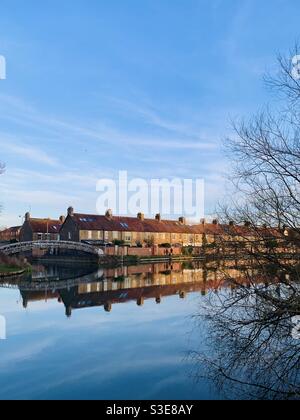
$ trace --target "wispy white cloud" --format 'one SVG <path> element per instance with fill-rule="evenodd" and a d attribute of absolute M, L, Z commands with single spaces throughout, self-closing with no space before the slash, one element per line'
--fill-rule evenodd
<path fill-rule="evenodd" d="M 95 211 L 96 193 L 96 181 L 102 177 L 116 177 L 119 170 L 128 169 L 132 177 L 143 176 L 143 178 L 184 176 L 188 177 L 199 176 L 191 161 L 188 167 L 181 154 L 198 153 L 213 155 L 217 149 L 218 139 L 204 133 L 197 125 L 188 121 L 178 121 L 166 118 L 161 111 L 150 105 L 142 105 L 120 100 L 119 106 L 123 107 L 124 115 L 133 115 L 141 123 L 149 125 L 146 131 L 126 126 L 122 128 L 117 122 L 109 124 L 101 119 L 72 121 L 68 118 L 59 118 L 42 111 L 24 100 L 0 94 L 0 120 L 13 122 L 15 129 L 12 136 L 6 126 L 6 132 L 0 132 L 0 143 L 2 155 L 9 157 L 9 163 L 6 174 L 0 178 L 1 193 L 5 208 L 1 218 L 1 224 L 9 224 L 12 220 L 11 211 L 15 213 L 14 225 L 19 222 L 18 215 L 30 206 L 34 214 L 41 215 L 43 206 L 46 216 L 56 217 L 63 212 L 69 203 L 84 211 L 91 212 Z M 13 163 L 15 156 L 21 157 L 17 164 Z M 199 162 L 198 172 L 202 164 Z M 209 167 L 205 171 L 209 174 Z"/>
<path fill-rule="evenodd" d="M 177 133 L 177 136 L 181 134 L 187 137 L 193 137 L 199 140 L 199 128 L 194 127 L 190 122 L 184 121 L 177 121 L 173 118 L 172 120 L 162 116 L 161 110 L 156 109 L 153 104 L 135 103 L 128 100 L 113 97 L 107 99 L 117 106 L 126 115 L 130 115 L 134 114 L 139 117 L 147 123 L 157 127 L 168 131 Z"/>
<path fill-rule="evenodd" d="M 0 135 L 0 145 L 2 152 L 5 151 L 9 153 L 18 155 L 23 158 L 28 160 L 47 165 L 52 166 L 58 166 L 58 162 L 56 158 L 50 156 L 45 152 L 37 147 L 27 146 L 22 146 L 17 144 L 9 143 L 5 139 L 3 142 Z"/>
<path fill-rule="evenodd" d="M 152 145 L 157 148 L 167 149 L 206 150 L 210 150 L 217 147 L 216 141 L 202 136 L 186 124 L 181 124 L 169 121 L 161 117 L 155 112 L 145 108 L 142 108 L 128 102 L 124 102 L 126 105 L 128 114 L 133 111 L 144 118 L 155 127 L 163 128 L 167 133 L 154 136 L 141 133 L 128 132 L 128 130 L 120 129 L 115 126 L 110 126 L 101 121 L 90 122 L 88 125 L 80 124 L 76 121 L 63 120 L 43 114 L 30 105 L 27 106 L 23 101 L 17 98 L 13 98 L 0 95 L 2 106 L 5 101 L 8 107 L 5 113 L 0 116 L 3 118 L 13 118 L 15 123 L 26 126 L 39 127 L 43 130 L 50 132 L 60 139 L 65 138 L 65 142 L 69 138 L 74 139 L 75 135 L 78 141 L 83 141 L 82 137 L 110 145 L 115 144 L 121 146 L 135 146 L 139 147 Z"/>

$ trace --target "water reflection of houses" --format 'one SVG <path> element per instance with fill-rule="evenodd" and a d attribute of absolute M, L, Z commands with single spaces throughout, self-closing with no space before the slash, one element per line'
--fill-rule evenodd
<path fill-rule="evenodd" d="M 25 308 L 29 302 L 44 300 L 56 299 L 65 306 L 66 316 L 71 316 L 73 310 L 94 307 L 103 307 L 106 312 L 111 312 L 113 305 L 134 301 L 141 307 L 146 300 L 152 299 L 159 305 L 165 297 L 178 295 L 182 300 L 190 293 L 198 292 L 204 296 L 210 289 L 216 291 L 225 286 L 223 272 L 217 267 L 209 267 L 200 263 L 192 267 L 177 263 L 173 264 L 163 264 L 123 267 L 112 269 L 99 270 L 72 280 L 67 278 L 67 271 L 65 271 L 65 280 L 62 279 L 62 272 L 48 274 L 49 285 L 41 290 L 32 290 L 28 287 L 19 285 Z M 242 277 L 241 271 L 235 268 L 226 267 L 227 274 L 234 278 Z M 60 277 L 60 282 L 53 286 L 56 275 Z M 40 279 L 39 275 L 35 279 Z"/>

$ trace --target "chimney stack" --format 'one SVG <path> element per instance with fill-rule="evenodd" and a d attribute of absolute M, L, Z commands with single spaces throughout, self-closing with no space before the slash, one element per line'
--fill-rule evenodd
<path fill-rule="evenodd" d="M 142 213 L 138 213 L 137 218 L 142 221 L 144 221 L 145 217 L 146 216 Z"/>
<path fill-rule="evenodd" d="M 186 220 L 185 217 L 180 217 L 179 220 L 180 224 L 185 225 L 186 224 Z"/>
<path fill-rule="evenodd" d="M 229 226 L 233 227 L 234 225 L 235 227 L 235 222 L 234 221 L 230 221 L 229 224 Z"/>
<path fill-rule="evenodd" d="M 105 217 L 111 220 L 113 217 L 113 213 L 111 209 L 108 209 L 106 212 Z"/>
<path fill-rule="evenodd" d="M 215 225 L 218 225 L 219 223 L 218 219 L 215 219 L 211 222 Z"/>
<path fill-rule="evenodd" d="M 251 222 L 249 221 L 245 221 L 244 224 L 245 227 L 251 227 Z"/>
<path fill-rule="evenodd" d="M 68 216 L 73 217 L 74 215 L 74 208 L 73 207 L 69 207 L 67 211 L 68 215 Z"/>
<path fill-rule="evenodd" d="M 26 222 L 30 221 L 31 216 L 29 212 L 28 211 L 25 215 L 25 220 Z"/>
<path fill-rule="evenodd" d="M 200 224 L 205 225 L 206 223 L 206 219 L 202 218 L 200 221 Z"/>
<path fill-rule="evenodd" d="M 160 214 L 156 214 L 155 219 L 160 222 L 161 220 L 161 215 Z"/>

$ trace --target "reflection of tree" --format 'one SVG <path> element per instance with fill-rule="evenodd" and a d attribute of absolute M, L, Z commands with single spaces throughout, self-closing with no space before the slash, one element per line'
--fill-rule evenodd
<path fill-rule="evenodd" d="M 257 286 L 236 284 L 236 288 L 231 293 L 223 292 L 218 297 L 210 295 L 206 314 L 209 336 L 208 343 L 210 351 L 214 349 L 213 354 L 193 352 L 191 356 L 198 367 L 195 376 L 201 376 L 211 379 L 224 393 L 229 398 L 237 397 L 263 399 L 295 399 L 300 398 L 300 340 L 293 339 L 291 317 L 300 313 L 300 300 L 297 290 L 283 285 L 264 285 Z"/>
<path fill-rule="evenodd" d="M 223 208 L 220 215 L 226 222 L 233 221 L 227 229 L 227 237 L 221 236 L 219 246 L 224 250 L 232 250 L 235 257 L 241 256 L 258 269 L 258 275 L 249 269 L 243 282 L 232 279 L 224 272 L 224 278 L 233 285 L 232 294 L 223 293 L 222 299 L 210 298 L 206 316 L 210 333 L 209 348 L 215 350 L 213 355 L 200 354 L 196 352 L 192 355 L 199 368 L 196 374 L 209 377 L 229 396 L 268 399 L 300 399 L 300 340 L 295 340 L 292 336 L 292 318 L 300 313 L 299 273 L 300 215 L 300 82 L 291 77 L 291 59 L 279 58 L 279 74 L 274 78 L 268 78 L 268 83 L 279 95 L 276 110 L 267 110 L 249 121 L 235 124 L 236 137 L 227 143 L 233 164 L 233 181 L 238 200 L 233 200 Z M 297 48 L 292 55 L 300 54 Z M 244 225 L 244 229 L 239 229 L 240 224 Z"/>

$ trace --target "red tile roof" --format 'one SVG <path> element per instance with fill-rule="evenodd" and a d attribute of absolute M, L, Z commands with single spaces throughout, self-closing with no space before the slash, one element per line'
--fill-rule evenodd
<path fill-rule="evenodd" d="M 20 233 L 21 227 L 22 226 L 14 226 L 16 227 L 11 227 L 6 229 L 2 231 L 0 231 L 0 240 L 3 241 L 7 241 L 15 239 L 18 239 Z"/>
<path fill-rule="evenodd" d="M 183 224 L 175 220 L 163 220 L 159 221 L 155 219 L 146 219 L 142 220 L 138 218 L 117 216 L 113 216 L 110 218 L 106 216 L 82 214 L 76 213 L 71 217 L 73 218 L 80 230 L 97 231 L 120 231 L 153 233 L 196 234 L 202 235 L 202 234 L 218 236 L 224 235 L 245 237 L 254 236 L 264 236 L 277 237 L 281 236 L 280 232 L 276 229 L 260 228 L 236 225 L 215 224 L 211 223 L 188 225 L 190 224 Z"/>
<path fill-rule="evenodd" d="M 59 234 L 60 229 L 62 225 L 62 224 L 59 220 L 43 219 L 37 219 L 31 218 L 29 222 L 33 232 L 38 233 L 42 233 Z"/>
<path fill-rule="evenodd" d="M 21 226 L 15 226 L 13 227 L 12 227 L 5 229 L 2 231 L 0 231 L 1 234 L 10 233 L 18 233 L 18 232 L 21 228 Z"/>
<path fill-rule="evenodd" d="M 159 221 L 155 219 L 147 219 L 141 220 L 138 218 L 115 216 L 111 218 L 104 216 L 80 214 L 74 214 L 73 219 L 81 230 L 89 230 L 91 231 L 96 230 L 134 232 L 159 233 L 194 233 L 195 226 L 189 225 L 184 225 L 177 221 L 171 221 L 163 220 Z"/>

